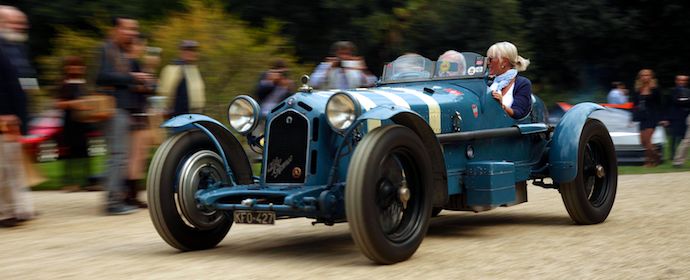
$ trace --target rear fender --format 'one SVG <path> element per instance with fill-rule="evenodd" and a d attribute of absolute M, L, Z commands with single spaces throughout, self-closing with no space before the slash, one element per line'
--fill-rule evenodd
<path fill-rule="evenodd" d="M 173 118 L 163 123 L 160 127 L 171 129 L 174 134 L 189 130 L 198 129 L 205 133 L 214 144 L 220 153 L 227 171 L 237 184 L 253 184 L 253 173 L 247 156 L 241 144 L 233 134 L 221 123 L 207 116 L 196 114 L 185 114 Z"/>
<path fill-rule="evenodd" d="M 593 111 L 605 109 L 601 106 L 593 103 L 581 103 L 576 105 L 566 112 L 556 127 L 550 144 L 549 155 L 549 167 L 550 175 L 555 183 L 565 183 L 574 180 L 578 171 L 578 152 L 580 137 L 583 127 L 589 116 Z"/>
<path fill-rule="evenodd" d="M 432 166 L 433 186 L 432 193 L 433 205 L 436 207 L 441 207 L 446 204 L 448 197 L 448 190 L 444 156 L 439 143 L 433 131 L 422 117 L 416 113 L 406 108 L 395 106 L 382 106 L 372 109 L 366 112 L 359 117 L 360 120 L 390 120 L 397 124 L 402 125 L 409 128 L 419 136 L 431 158 Z"/>

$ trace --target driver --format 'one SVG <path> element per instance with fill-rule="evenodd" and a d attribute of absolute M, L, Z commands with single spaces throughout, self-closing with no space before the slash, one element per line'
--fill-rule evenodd
<path fill-rule="evenodd" d="M 438 66 L 437 77 L 451 77 L 465 75 L 466 63 L 464 56 L 460 53 L 454 50 L 448 50 L 439 57 L 437 63 Z"/>
<path fill-rule="evenodd" d="M 509 42 L 498 42 L 491 46 L 487 51 L 489 74 L 495 76 L 490 88 L 492 96 L 501 106 L 504 111 L 511 117 L 515 119 L 521 119 L 528 115 L 531 109 L 531 97 L 532 93 L 530 80 L 522 76 L 516 74 L 520 71 L 525 71 L 530 61 L 518 55 L 518 51 L 515 45 Z"/>

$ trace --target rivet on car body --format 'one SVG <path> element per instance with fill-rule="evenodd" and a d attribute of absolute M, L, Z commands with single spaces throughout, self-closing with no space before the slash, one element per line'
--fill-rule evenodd
<path fill-rule="evenodd" d="M 470 145 L 468 145 L 466 149 L 466 157 L 469 159 L 473 159 L 475 155 L 474 154 L 474 150 L 472 146 Z"/>

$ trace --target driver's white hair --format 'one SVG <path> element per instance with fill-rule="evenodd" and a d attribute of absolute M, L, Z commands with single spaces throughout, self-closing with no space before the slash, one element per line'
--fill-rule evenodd
<path fill-rule="evenodd" d="M 531 61 L 522 57 L 518 55 L 518 51 L 515 45 L 509 42 L 504 41 L 493 44 L 487 51 L 487 56 L 492 57 L 497 57 L 501 62 L 504 58 L 508 59 L 512 67 L 518 71 L 522 71 L 526 70 Z"/>

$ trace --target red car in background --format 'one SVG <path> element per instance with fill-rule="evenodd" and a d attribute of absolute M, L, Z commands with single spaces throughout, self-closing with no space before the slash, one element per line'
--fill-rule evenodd
<path fill-rule="evenodd" d="M 32 119 L 29 123 L 28 131 L 27 135 L 23 137 L 21 141 L 29 152 L 37 162 L 44 162 L 57 160 L 60 156 L 65 155 L 66 149 L 60 146 L 58 141 L 62 134 L 63 128 L 63 110 L 53 109 L 42 112 L 39 116 Z M 89 142 L 89 156 L 102 155 L 105 153 L 105 142 L 103 138 L 103 132 L 99 129 L 95 128 L 88 134 Z"/>

